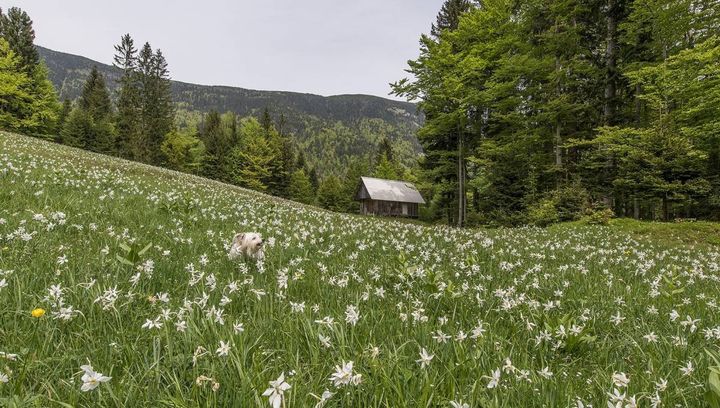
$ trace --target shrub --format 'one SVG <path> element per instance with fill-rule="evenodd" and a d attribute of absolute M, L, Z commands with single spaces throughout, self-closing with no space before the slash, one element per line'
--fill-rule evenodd
<path fill-rule="evenodd" d="M 528 222 L 538 226 L 547 226 L 560 221 L 560 216 L 558 212 L 555 200 L 552 197 L 550 198 L 543 199 L 533 204 L 528 210 Z"/>
<path fill-rule="evenodd" d="M 608 225 L 611 219 L 614 218 L 614 213 L 611 209 L 607 208 L 601 209 L 593 209 L 588 211 L 584 219 L 587 224 L 594 225 Z"/>
<path fill-rule="evenodd" d="M 546 226 L 554 223 L 566 221 L 580 220 L 590 206 L 590 197 L 586 190 L 578 184 L 572 184 L 556 189 L 549 193 L 547 197 L 536 202 L 530 205 L 527 212 L 528 222 L 538 226 Z"/>

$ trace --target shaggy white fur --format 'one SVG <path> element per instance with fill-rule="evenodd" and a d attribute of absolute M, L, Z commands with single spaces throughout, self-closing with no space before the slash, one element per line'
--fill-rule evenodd
<path fill-rule="evenodd" d="M 228 255 L 228 257 L 232 260 L 236 259 L 241 256 L 247 258 L 260 259 L 264 259 L 263 244 L 263 238 L 259 233 L 249 232 L 244 233 L 238 233 L 234 236 Z"/>

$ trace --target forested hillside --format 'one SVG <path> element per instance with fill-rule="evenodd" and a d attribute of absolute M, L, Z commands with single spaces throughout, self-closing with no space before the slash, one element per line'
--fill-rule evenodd
<path fill-rule="evenodd" d="M 490 1 L 446 0 L 430 34 L 421 38 L 420 57 L 408 65 L 413 77 L 395 83 L 395 92 L 419 103 L 428 120 L 418 134 L 426 153 L 424 178 L 431 194 L 433 217 L 461 226 L 470 223 L 519 224 L 530 222 L 542 225 L 578 218 L 588 213 L 661 220 L 684 218 L 720 219 L 720 9 L 717 0 L 596 0 Z"/>
<path fill-rule="evenodd" d="M 284 131 L 292 135 L 293 142 L 306 153 L 306 160 L 322 175 L 336 174 L 340 175 L 349 158 L 356 157 L 367 159 L 374 157 L 380 142 L 387 136 L 392 142 L 398 160 L 406 165 L 412 165 L 421 151 L 415 133 L 423 121 L 414 104 L 366 95 L 341 95 L 325 97 L 319 95 L 277 91 L 264 91 L 224 86 L 210 86 L 171 81 L 172 98 L 176 105 L 179 128 L 195 127 L 203 120 L 202 114 L 214 110 L 220 112 L 231 112 L 242 117 L 251 115 L 259 118 L 266 107 L 279 121 L 279 115 L 283 116 Z M 49 70 L 49 78 L 55 86 L 61 99 L 73 100 L 79 97 L 94 65 L 105 79 L 111 98 L 116 99 L 122 70 L 87 58 L 55 51 L 37 46 L 39 53 Z"/>

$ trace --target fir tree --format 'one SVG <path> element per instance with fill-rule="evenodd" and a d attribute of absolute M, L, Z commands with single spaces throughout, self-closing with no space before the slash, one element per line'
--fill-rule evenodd
<path fill-rule="evenodd" d="M 439 37 L 443 30 L 454 30 L 458 27 L 461 16 L 473 7 L 473 2 L 470 0 L 446 0 L 441 9 L 436 19 L 436 23 L 433 24 L 431 28 L 431 33 L 435 38 Z"/>
<path fill-rule="evenodd" d="M 138 159 L 138 151 L 141 143 L 140 122 L 140 104 L 139 85 L 137 69 L 137 51 L 134 46 L 134 41 L 128 33 L 121 37 L 121 43 L 115 46 L 116 53 L 114 57 L 114 65 L 122 70 L 123 74 L 118 81 L 119 87 L 117 101 L 117 129 L 116 150 L 123 158 Z"/>
<path fill-rule="evenodd" d="M 307 204 L 311 204 L 315 201 L 314 192 L 310 179 L 306 174 L 303 169 L 298 169 L 291 174 L 289 183 L 287 197 L 291 200 Z"/>
<path fill-rule="evenodd" d="M 63 128 L 66 121 L 72 109 L 72 104 L 69 99 L 65 98 L 63 102 L 62 108 L 59 114 L 58 119 L 57 126 L 59 130 L 58 132 L 58 136 L 55 141 L 60 141 L 60 132 Z"/>
<path fill-rule="evenodd" d="M 92 118 L 86 110 L 76 107 L 70 113 L 60 133 L 60 140 L 62 144 L 84 149 L 88 148 L 93 135 L 93 127 Z"/>
<path fill-rule="evenodd" d="M 260 118 L 260 123 L 263 129 L 267 132 L 269 132 L 272 127 L 273 129 L 273 123 L 271 115 L 270 115 L 268 107 L 265 107 Z"/>
<path fill-rule="evenodd" d="M 95 65 L 93 67 L 83 89 L 79 101 L 80 108 L 85 109 L 90 114 L 93 119 L 97 121 L 105 118 L 111 114 L 111 103 L 109 93 L 105 84 L 104 78 Z"/>
<path fill-rule="evenodd" d="M 348 202 L 351 198 L 346 196 L 341 181 L 335 176 L 329 176 L 323 180 L 317 191 L 317 202 L 320 207 L 334 211 L 344 211 L 348 206 Z"/>
<path fill-rule="evenodd" d="M 2 52 L 7 57 L 12 50 L 12 57 L 8 58 L 8 62 L 12 61 L 13 70 L 22 72 L 27 80 L 22 89 L 23 93 L 27 95 L 25 102 L 29 103 L 29 108 L 21 110 L 21 104 L 16 104 L 9 109 L 15 109 L 7 112 L 12 119 L 13 126 L 16 130 L 33 134 L 49 134 L 58 130 L 56 126 L 60 107 L 54 87 L 48 78 L 47 68 L 40 62 L 38 54 L 33 43 L 35 37 L 31 18 L 25 12 L 18 8 L 10 8 L 6 16 L 0 9 L 0 36 L 7 44 Z"/>
<path fill-rule="evenodd" d="M 35 33 L 32 26 L 33 22 L 26 12 L 16 7 L 13 7 L 8 10 L 7 15 L 3 15 L 0 8 L 0 36 L 6 40 L 19 59 L 21 68 L 27 75 L 31 75 L 40 61 L 39 55 L 34 45 Z"/>
<path fill-rule="evenodd" d="M 217 111 L 211 110 L 206 116 L 200 134 L 200 138 L 204 143 L 206 151 L 206 158 L 203 165 L 203 175 L 217 180 L 222 180 L 226 179 L 225 174 L 230 169 L 226 169 L 226 157 L 230 152 L 231 144 L 222 128 L 221 117 Z"/>

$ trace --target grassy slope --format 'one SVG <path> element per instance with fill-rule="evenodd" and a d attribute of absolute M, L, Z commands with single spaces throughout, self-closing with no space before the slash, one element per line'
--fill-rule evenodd
<path fill-rule="evenodd" d="M 292 387 L 284 396 L 288 407 L 312 406 L 326 388 L 336 393 L 325 406 L 447 406 L 450 400 L 463 400 L 473 406 L 574 406 L 576 398 L 603 407 L 613 389 L 612 373 L 626 372 L 631 383 L 620 391 L 648 403 L 660 379 L 668 380 L 667 390 L 657 392 L 665 406 L 702 406 L 707 363 L 702 350 L 718 343 L 704 335 L 717 326 L 718 271 L 717 224 L 651 224 L 617 221 L 613 227 L 563 225 L 550 228 L 463 231 L 330 213 L 198 178 L 100 156 L 20 136 L 0 132 L 0 352 L 19 353 L 17 361 L 0 361 L 0 371 L 9 374 L 9 383 L 0 384 L 0 398 L 35 399 L 44 406 L 60 400 L 75 406 L 269 406 L 261 394 L 283 371 Z M 224 246 L 237 230 L 262 232 L 270 242 L 265 263 L 231 263 Z M 336 389 L 328 379 L 337 364 L 352 360 L 363 384 Z M 88 363 L 113 379 L 90 393 L 80 393 L 80 365 Z M 120 243 L 152 247 L 131 267 L 118 262 L 115 255 L 125 255 Z M 487 388 L 491 372 L 504 366 L 508 357 L 512 363 L 496 388 Z M 361 316 L 356 325 L 345 323 L 347 308 L 355 304 Z M 423 347 L 435 356 L 426 369 L 416 362 Z M 220 341 L 232 343 L 228 357 L 216 356 Z M 49 311 L 42 319 L 29 316 L 35 306 Z M 681 323 L 689 315 L 698 320 L 696 331 Z M 148 319 L 162 322 L 162 328 L 141 328 Z M 695 370 L 687 377 L 678 370 L 691 361 Z M 579 335 L 561 334 L 574 325 L 582 329 Z M 50 296 L 51 285 L 60 285 L 61 297 Z M 318 335 L 328 336 L 332 346 L 323 348 Z M 305 304 L 305 311 L 293 312 L 291 302 Z M 214 379 L 201 387 L 196 381 L 201 375 Z M 642 339 L 651 332 L 659 337 L 655 344 Z M 326 317 L 335 319 L 331 326 L 316 323 Z M 446 343 L 438 342 L 440 332 L 452 336 Z M 475 338 L 468 337 L 482 324 L 483 333 Z M 184 333 L 175 329 L 180 321 L 188 325 Z M 670 321 L 670 311 L 677 310 L 681 318 Z M 545 366 L 553 375 L 546 379 L 540 372 Z M 242 322 L 242 333 L 233 327 Z"/>

